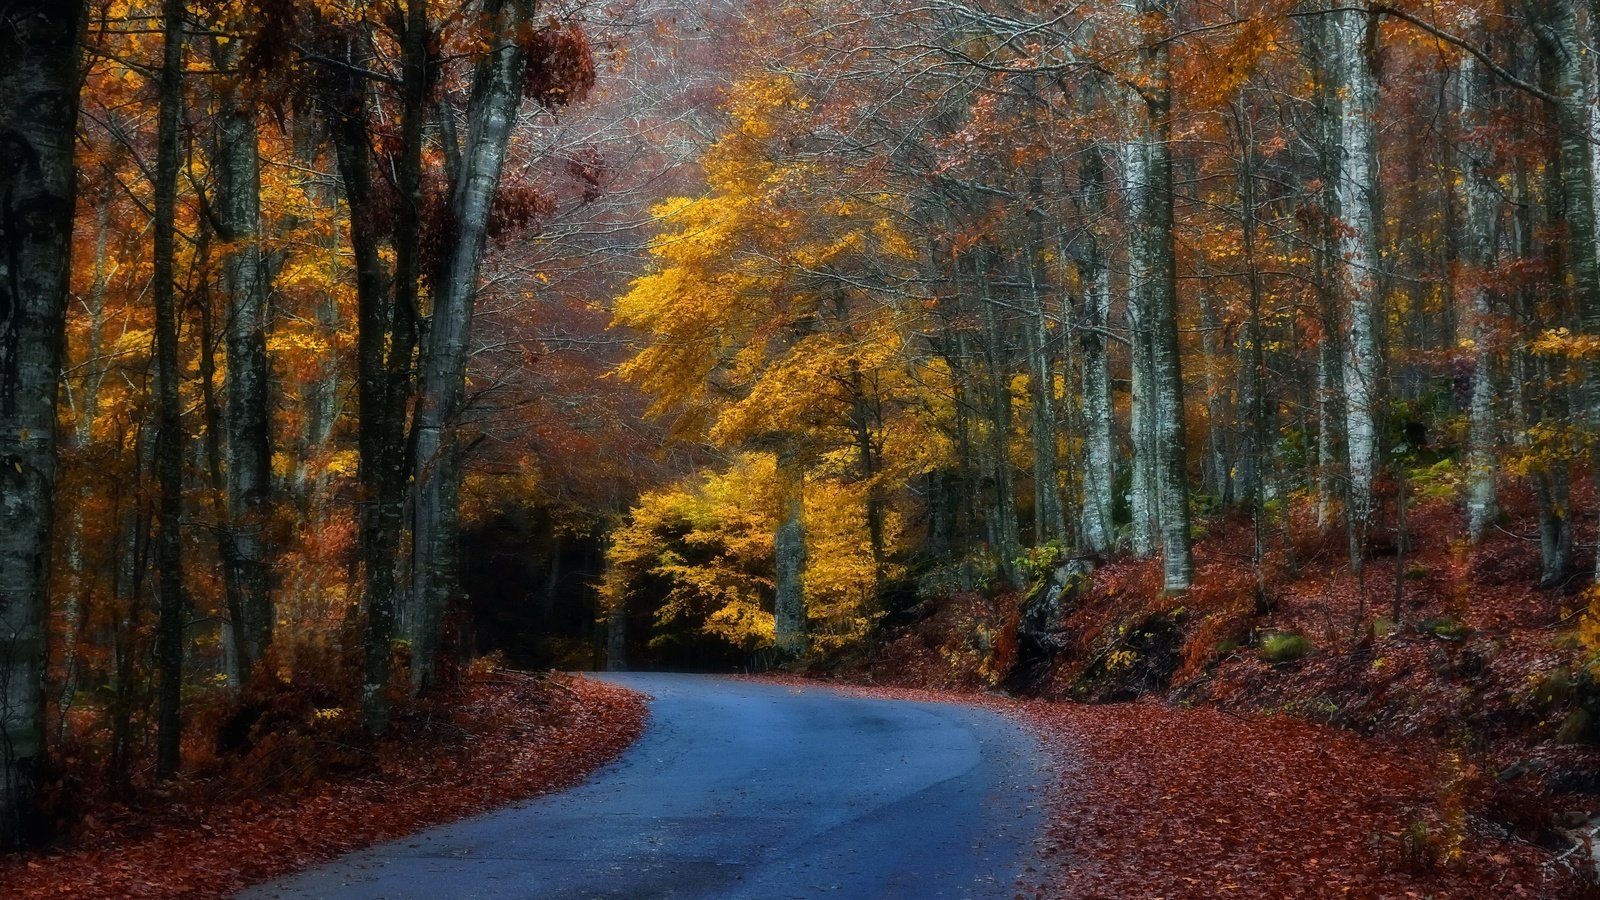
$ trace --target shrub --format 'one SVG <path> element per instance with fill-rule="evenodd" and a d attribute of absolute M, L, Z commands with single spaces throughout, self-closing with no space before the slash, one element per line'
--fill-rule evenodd
<path fill-rule="evenodd" d="M 1259 651 L 1262 659 L 1273 664 L 1279 664 L 1291 662 L 1301 659 L 1310 653 L 1313 647 L 1308 638 L 1301 634 L 1293 632 L 1276 632 L 1267 635 L 1260 640 Z"/>

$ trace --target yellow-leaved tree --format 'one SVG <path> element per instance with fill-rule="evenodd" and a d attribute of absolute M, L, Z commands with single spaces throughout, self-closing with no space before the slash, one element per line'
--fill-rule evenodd
<path fill-rule="evenodd" d="M 824 644 L 871 621 L 875 596 L 892 573 L 890 545 L 898 529 L 883 487 L 903 466 L 885 457 L 898 421 L 913 415 L 919 374 L 906 312 L 918 302 L 899 288 L 916 254 L 896 224 L 903 214 L 895 198 L 871 192 L 805 161 L 812 105 L 792 79 L 767 75 L 740 82 L 730 93 L 731 126 L 703 159 L 708 189 L 702 197 L 670 199 L 655 210 L 663 231 L 651 248 L 656 266 L 615 303 L 615 325 L 642 334 L 644 347 L 620 372 L 654 396 L 653 414 L 671 418 L 681 436 L 702 437 L 736 455 L 726 477 L 758 478 L 768 544 L 760 550 L 771 562 L 770 583 L 751 582 L 726 596 L 730 611 L 707 619 L 707 628 L 738 643 L 769 641 L 785 657 L 805 651 L 813 634 Z M 683 584 L 702 597 L 713 577 L 691 561 L 656 570 L 672 582 L 661 609 L 671 617 Z M 642 503 L 611 554 L 614 568 L 635 562 L 627 541 L 640 540 L 665 499 L 654 495 Z M 752 470 L 752 458 L 771 462 Z M 693 484 L 667 493 L 694 492 Z"/>

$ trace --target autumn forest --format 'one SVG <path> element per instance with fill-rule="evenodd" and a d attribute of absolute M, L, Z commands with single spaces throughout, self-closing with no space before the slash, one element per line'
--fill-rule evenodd
<path fill-rule="evenodd" d="M 111 848 L 285 797 L 268 830 L 289 833 L 292 799 L 373 772 L 464 785 L 491 768 L 523 773 L 448 815 L 571 783 L 637 738 L 646 714 L 623 688 L 558 673 L 633 669 L 734 673 L 1011 697 L 1041 734 L 1101 734 L 1094 747 L 1183 746 L 1139 778 L 1179 795 L 1236 740 L 1320 750 L 1331 769 L 1302 801 L 1312 813 L 1388 778 L 1398 785 L 1350 820 L 1342 883 L 1372 897 L 1423 884 L 1445 896 L 1582 895 L 1600 875 L 1600 525 L 1600 5 L 1579 0 L 1090 0 L 1069 4 L 1014 0 L 0 0 L 0 844 Z M 1043 896 L 1133 896 L 1107 869 L 1057 878 Z M 55 896 L 24 867 L 56 865 L 32 848 L 0 867 L 0 881 Z M 441 818 L 418 806 L 341 851 Z M 222 894 L 295 867 L 285 861 L 215 881 Z"/>

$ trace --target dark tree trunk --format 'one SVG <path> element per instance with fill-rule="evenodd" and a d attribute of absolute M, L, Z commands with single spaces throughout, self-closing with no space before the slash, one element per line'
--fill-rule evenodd
<path fill-rule="evenodd" d="M 218 100 L 215 165 L 218 183 L 217 212 L 222 238 L 230 247 L 222 263 L 222 282 L 227 298 L 224 426 L 227 557 L 223 561 L 239 608 L 230 610 L 232 634 L 241 677 L 246 677 L 271 641 L 275 619 L 270 586 L 265 532 L 271 498 L 271 452 L 269 428 L 269 372 L 266 351 L 266 324 L 271 274 L 261 241 L 259 141 L 256 108 L 240 74 L 229 78 Z M 216 53 L 221 67 L 237 67 L 239 60 L 236 48 Z"/>
<path fill-rule="evenodd" d="M 27 837 L 43 754 L 44 623 L 49 599 L 50 537 L 57 468 L 56 401 L 63 349 L 76 183 L 73 160 L 78 98 L 78 42 L 82 21 L 82 4 L 65 0 L 17 0 L 0 11 L 0 167 L 0 847 Z"/>
<path fill-rule="evenodd" d="M 170 777 L 178 770 L 181 733 L 181 691 L 184 656 L 185 610 L 181 533 L 183 440 L 179 386 L 179 330 L 176 306 L 175 252 L 177 179 L 179 170 L 185 3 L 181 0 L 166 0 L 163 7 L 164 52 L 159 81 L 158 145 L 154 190 L 153 300 L 155 308 L 157 401 L 159 430 L 156 465 L 160 494 L 158 507 L 156 559 L 159 595 L 156 664 L 159 676 L 157 759 L 157 777 Z"/>

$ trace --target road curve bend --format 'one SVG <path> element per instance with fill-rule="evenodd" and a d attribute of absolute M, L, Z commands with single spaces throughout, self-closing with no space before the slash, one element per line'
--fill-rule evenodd
<path fill-rule="evenodd" d="M 1029 732 L 991 711 L 958 705 L 872 699 L 828 689 L 705 676 L 631 673 L 603 676 L 653 696 L 647 733 L 618 760 L 575 789 L 387 843 L 245 893 L 250 899 L 459 898 L 565 900 L 675 898 L 1011 898 L 1018 894 L 1017 879 L 1035 859 L 1034 840 L 1044 825 L 1036 794 L 1047 778 L 1043 755 Z"/>

